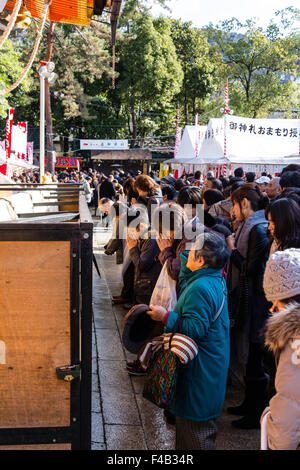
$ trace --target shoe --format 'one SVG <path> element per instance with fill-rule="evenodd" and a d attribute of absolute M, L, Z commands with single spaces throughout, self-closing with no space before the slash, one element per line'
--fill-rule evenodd
<path fill-rule="evenodd" d="M 245 401 L 240 405 L 235 407 L 228 407 L 227 410 L 228 413 L 233 415 L 240 416 L 245 416 L 245 415 L 247 412 L 248 411 L 246 406 Z"/>
<path fill-rule="evenodd" d="M 124 304 L 128 302 L 129 301 L 121 297 L 114 299 L 112 299 L 113 304 L 118 305 Z"/>
<path fill-rule="evenodd" d="M 249 379 L 245 377 L 246 390 L 245 391 L 245 398 L 242 404 L 238 406 L 234 407 L 228 407 L 226 411 L 230 414 L 238 416 L 254 416 L 258 415 L 260 416 L 262 412 L 268 404 L 268 398 L 267 394 L 269 381 L 269 377 L 266 373 L 264 376 L 258 379 Z"/>
<path fill-rule="evenodd" d="M 176 416 L 173 414 L 168 410 L 164 410 L 164 416 L 166 420 L 167 424 L 174 425 L 176 424 Z"/>
<path fill-rule="evenodd" d="M 140 365 L 140 361 L 138 360 L 133 360 L 135 361 L 127 362 L 126 364 L 126 368 L 129 370 Z"/>
<path fill-rule="evenodd" d="M 140 362 L 138 361 L 134 361 L 134 365 L 131 367 L 129 368 L 127 365 L 128 374 L 130 375 L 139 376 L 143 376 L 147 375 L 147 372 L 140 366 Z M 129 362 L 128 364 L 130 364 Z"/>
<path fill-rule="evenodd" d="M 123 306 L 124 309 L 129 311 L 133 306 L 133 304 L 131 304 L 125 303 Z"/>
<path fill-rule="evenodd" d="M 242 417 L 238 420 L 234 421 L 231 423 L 233 427 L 240 429 L 260 429 L 260 416 L 248 416 L 250 415 Z"/>

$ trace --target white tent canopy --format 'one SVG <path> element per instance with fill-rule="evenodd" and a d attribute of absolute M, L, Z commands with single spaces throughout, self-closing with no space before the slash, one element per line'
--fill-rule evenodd
<path fill-rule="evenodd" d="M 183 135 L 181 143 L 176 156 L 176 159 L 188 159 L 195 158 L 198 154 L 205 137 L 205 134 L 207 126 L 186 126 Z"/>

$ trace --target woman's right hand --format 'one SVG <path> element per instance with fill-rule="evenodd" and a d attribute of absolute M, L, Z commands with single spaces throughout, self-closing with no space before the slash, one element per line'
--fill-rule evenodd
<path fill-rule="evenodd" d="M 154 321 L 162 321 L 167 312 L 167 310 L 163 307 L 155 305 L 155 306 L 150 305 L 150 310 L 146 312 Z"/>
<path fill-rule="evenodd" d="M 170 239 L 165 239 L 160 235 L 158 235 L 156 239 L 157 244 L 160 250 L 161 251 L 165 250 L 164 249 L 172 246 L 172 243 Z"/>
<path fill-rule="evenodd" d="M 235 248 L 235 236 L 236 235 L 232 234 L 226 238 L 226 242 L 228 247 L 230 251 L 233 251 Z"/>

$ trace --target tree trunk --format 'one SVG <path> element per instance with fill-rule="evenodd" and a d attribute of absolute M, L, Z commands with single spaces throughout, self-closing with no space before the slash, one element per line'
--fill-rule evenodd
<path fill-rule="evenodd" d="M 132 122 L 133 130 L 132 135 L 132 139 L 131 148 L 135 147 L 136 143 L 137 133 L 137 123 L 135 107 L 136 106 L 132 105 L 131 110 Z"/>
<path fill-rule="evenodd" d="M 46 126 L 46 133 L 47 139 L 46 137 L 47 147 L 46 153 L 47 159 L 47 170 L 53 175 L 55 171 L 55 165 L 53 155 L 54 146 L 53 145 L 53 133 L 52 116 L 51 103 L 50 86 L 48 81 L 46 78 L 45 83 L 45 104 Z M 53 46 L 53 41 L 52 43 L 53 37 L 55 24 L 54 22 L 50 22 L 47 35 L 48 49 L 47 48 L 46 62 L 51 61 Z"/>
<path fill-rule="evenodd" d="M 63 136 L 63 151 L 64 155 L 67 154 L 68 154 L 69 150 L 69 140 L 68 136 Z"/>
<path fill-rule="evenodd" d="M 196 97 L 193 97 L 193 116 L 196 116 L 197 112 L 196 111 Z"/>

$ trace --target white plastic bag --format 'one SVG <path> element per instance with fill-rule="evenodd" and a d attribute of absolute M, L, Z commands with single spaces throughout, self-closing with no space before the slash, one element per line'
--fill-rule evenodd
<path fill-rule="evenodd" d="M 167 261 L 163 267 L 157 281 L 150 300 L 150 305 L 156 305 L 164 307 L 167 311 L 173 310 L 177 302 L 176 281 L 171 278 L 168 273 L 167 268 Z"/>
<path fill-rule="evenodd" d="M 263 450 L 269 450 L 268 445 L 267 426 L 267 420 L 268 416 L 270 413 L 270 411 L 267 411 L 264 415 L 261 420 L 261 445 L 260 449 Z"/>

